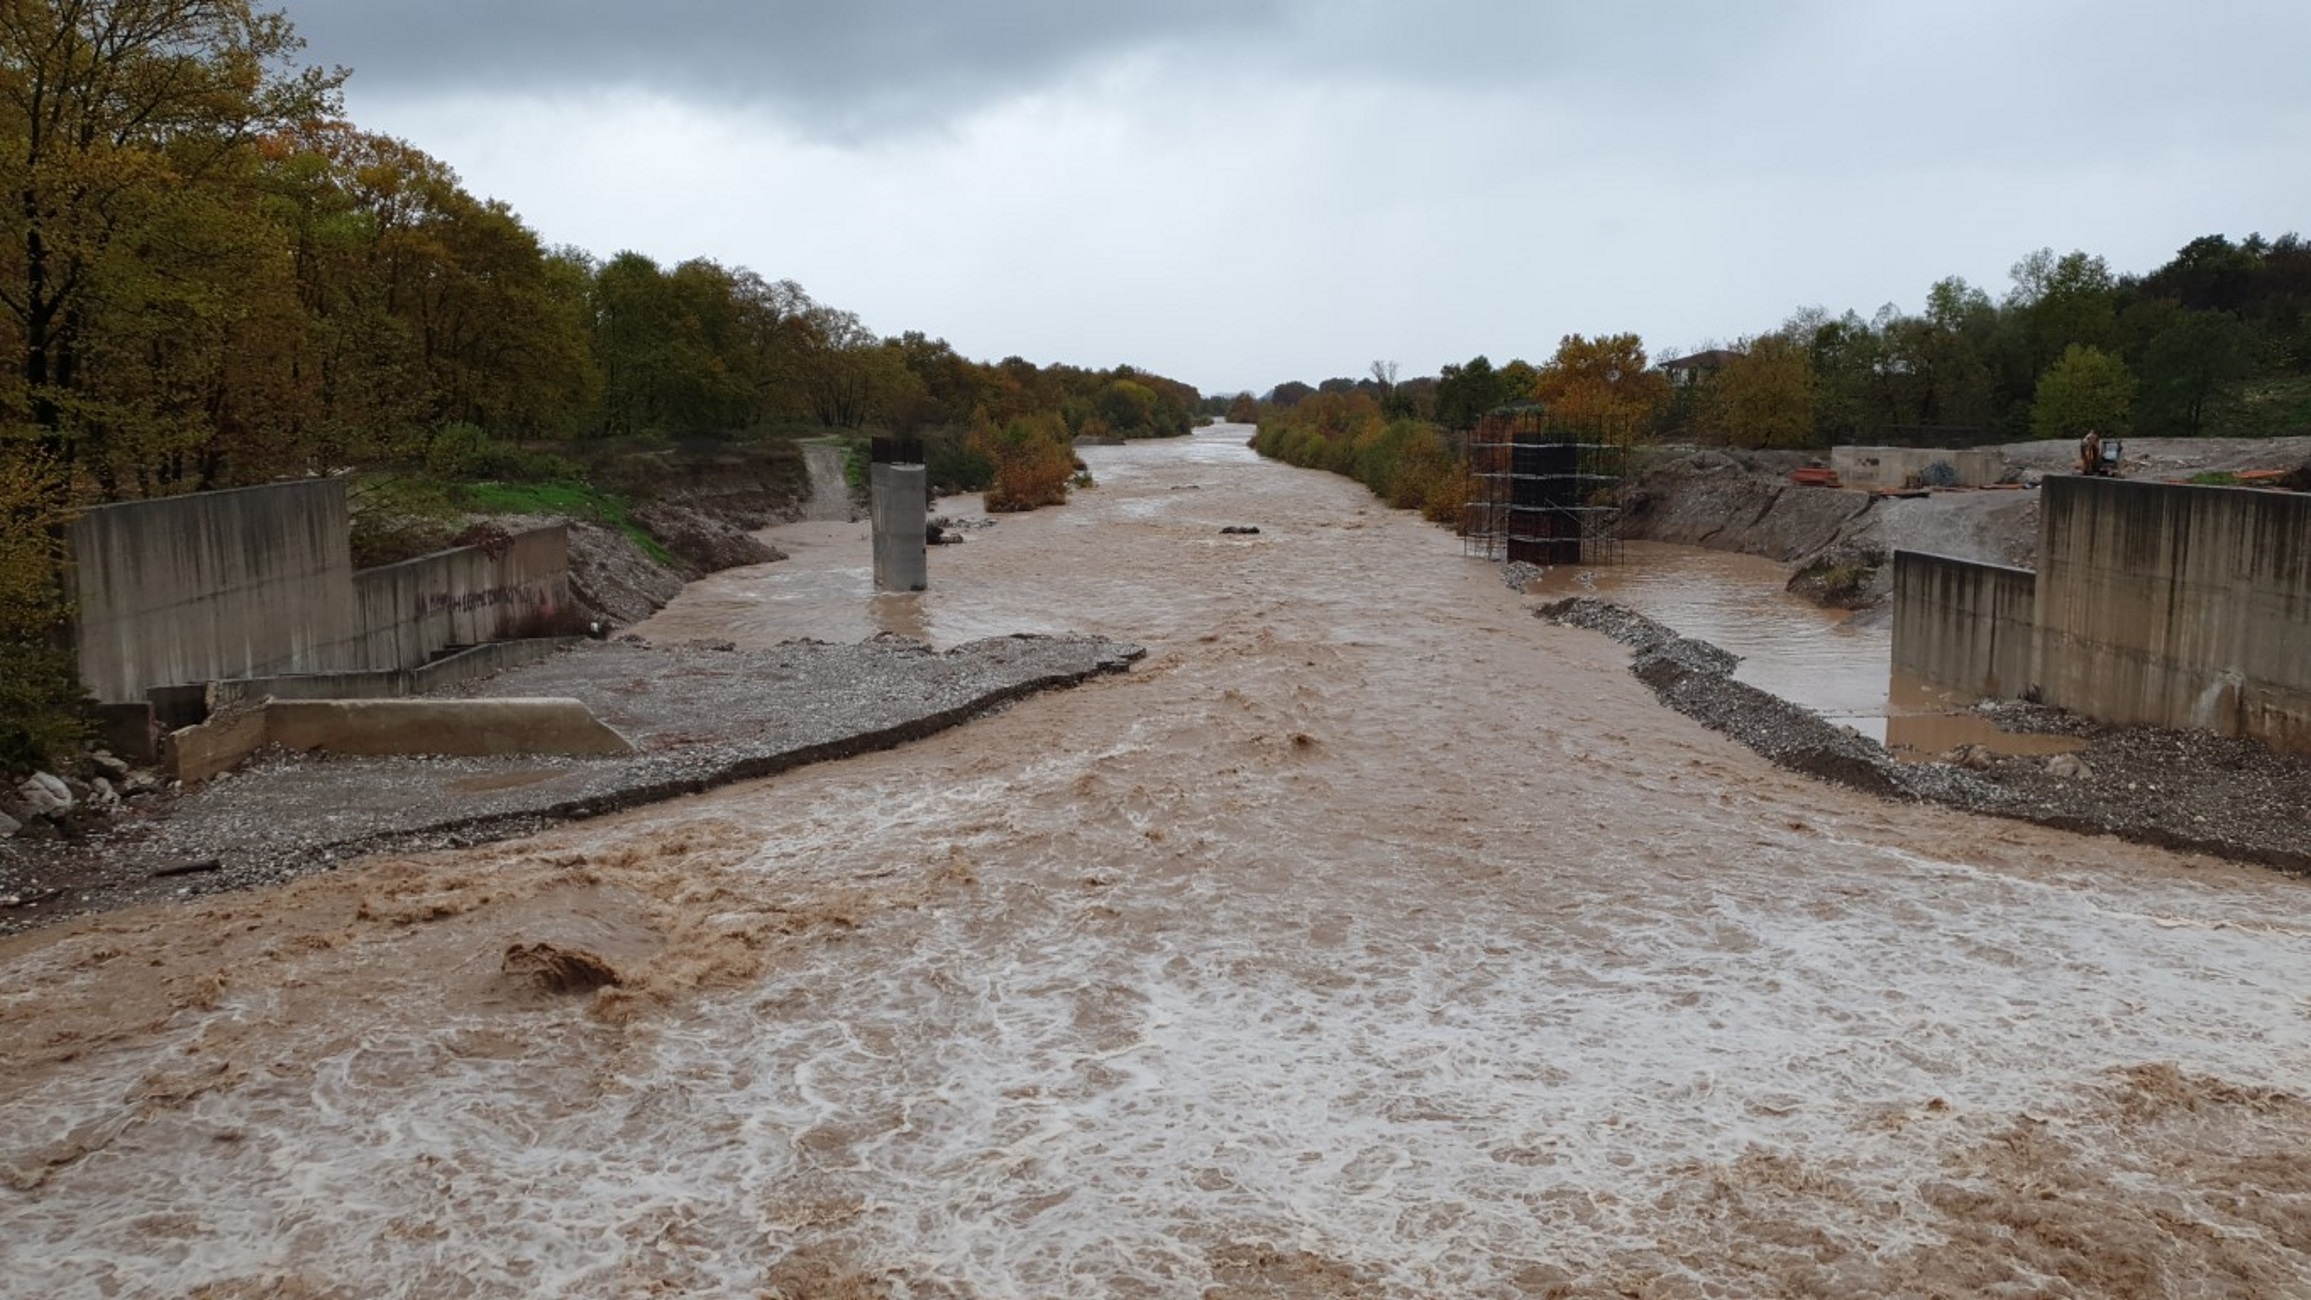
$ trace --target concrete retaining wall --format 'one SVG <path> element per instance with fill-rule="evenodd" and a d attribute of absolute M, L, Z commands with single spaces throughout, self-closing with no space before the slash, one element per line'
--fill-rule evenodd
<path fill-rule="evenodd" d="M 2047 702 L 2108 721 L 2197 728 L 2253 736 L 2281 749 L 2311 751 L 2311 495 L 2056 476 L 2043 483 L 2037 623 L 2041 630 L 2032 674 Z"/>
<path fill-rule="evenodd" d="M 1982 486 L 1999 481 L 2005 470 L 2005 459 L 1999 451 L 1987 449 L 1962 450 L 1873 446 L 1840 446 L 1831 448 L 1830 465 L 1838 474 L 1842 485 L 1849 488 L 1901 488 L 1936 462 L 1949 464 L 1958 474 L 1955 486 Z"/>
<path fill-rule="evenodd" d="M 399 698 L 420 695 L 546 658 L 579 638 L 534 638 L 493 642 L 466 648 L 412 668 L 222 680 L 209 684 L 204 709 L 214 711 L 268 698 L 349 700 Z"/>
<path fill-rule="evenodd" d="M 76 639 L 82 678 L 100 702 L 137 703 L 151 687 L 215 679 L 358 666 L 344 482 L 338 480 L 313 480 L 93 508 L 77 519 L 69 532 L 78 616 Z"/>
<path fill-rule="evenodd" d="M 630 743 L 595 717 L 583 702 L 565 697 L 468 700 L 276 700 L 224 710 L 207 722 L 169 735 L 163 758 L 170 774 L 184 781 L 204 781 L 232 768 L 269 743 L 300 751 L 320 750 L 351 755 L 502 755 L 623 756 L 634 752 Z"/>
<path fill-rule="evenodd" d="M 342 678 L 347 695 L 399 694 L 409 679 L 394 674 L 420 667 L 446 648 L 561 633 L 576 616 L 569 588 L 567 528 L 558 524 L 517 535 L 501 548 L 465 547 L 355 574 L 350 562 L 344 481 L 309 480 L 94 508 L 75 521 L 70 538 L 78 616 L 76 639 L 82 680 L 107 704 L 153 703 L 171 721 L 182 709 L 159 698 L 220 681 L 369 673 L 377 682 Z"/>
<path fill-rule="evenodd" d="M 358 573 L 352 577 L 355 623 L 360 635 L 357 668 L 392 669 L 416 666 L 447 647 L 557 633 L 574 614 L 568 579 L 567 527 L 557 525 L 520 534 L 496 554 L 484 547 L 464 547 Z"/>
<path fill-rule="evenodd" d="M 2037 575 L 2029 571 L 1900 550 L 1894 557 L 1893 667 L 1895 671 L 1986 698 L 2021 698 L 2032 684 Z"/>

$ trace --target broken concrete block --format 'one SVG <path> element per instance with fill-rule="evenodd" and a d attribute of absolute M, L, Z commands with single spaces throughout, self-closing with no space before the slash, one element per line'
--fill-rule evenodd
<path fill-rule="evenodd" d="M 66 811 L 73 806 L 75 799 L 70 789 L 61 778 L 47 772 L 38 772 L 24 781 L 17 789 L 30 811 L 36 814 Z"/>

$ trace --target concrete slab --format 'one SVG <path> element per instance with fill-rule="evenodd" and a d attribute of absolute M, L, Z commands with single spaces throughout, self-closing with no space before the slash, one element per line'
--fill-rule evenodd
<path fill-rule="evenodd" d="M 529 754 L 584 756 L 623 756 L 634 752 L 632 745 L 595 717 L 583 702 L 570 698 L 454 700 L 421 699 L 273 701 L 264 710 L 269 741 L 291 749 L 367 755 L 432 754 L 462 756 Z"/>
<path fill-rule="evenodd" d="M 503 699 L 270 700 L 227 709 L 201 725 L 176 731 L 167 738 L 164 759 L 170 774 L 189 783 L 208 780 L 235 767 L 269 743 L 293 750 L 372 756 L 437 755 L 467 757 L 534 755 L 584 757 L 632 755 L 635 748 L 578 699 L 542 697 Z"/>

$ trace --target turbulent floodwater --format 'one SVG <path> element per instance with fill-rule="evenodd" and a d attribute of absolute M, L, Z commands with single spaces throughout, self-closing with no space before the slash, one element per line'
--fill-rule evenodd
<path fill-rule="evenodd" d="M 1134 674 L 1037 700 L 925 743 L 481 850 L 378 862 L 272 892 L 89 921 L 1 944 L 0 1290 L 22 1295 L 1188 1297 L 1867 1294 L 2306 1295 L 2311 1259 L 2311 926 L 2303 881 L 2022 825 L 1874 801 L 1781 772 L 1656 705 L 1603 638 L 1543 624 L 1448 535 L 1376 506 L 1353 483 L 1255 461 L 1227 425 L 1181 442 L 1089 451 L 1100 488 L 932 554 L 932 590 L 893 604 L 840 585 L 868 557 L 832 524 L 788 563 L 701 583 L 647 632 L 752 639 L 1072 628 L 1140 638 L 1152 654 Z"/>

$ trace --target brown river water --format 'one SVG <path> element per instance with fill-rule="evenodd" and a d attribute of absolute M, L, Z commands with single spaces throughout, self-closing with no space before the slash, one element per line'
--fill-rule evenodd
<path fill-rule="evenodd" d="M 930 741 L 482 849 L 375 861 L 274 891 L 87 919 L 0 943 L 0 1294 L 31 1296 L 1381 1297 L 1579 1295 L 2311 1295 L 2311 884 L 2270 873 L 1858 795 L 1783 772 L 1656 704 L 1604 638 L 1546 624 L 1452 538 L 1334 478 L 1257 461 L 1225 425 L 1185 441 L 1086 451 L 1100 487 L 933 553 L 930 592 L 879 601 L 866 594 L 864 529 L 829 522 L 776 531 L 795 560 L 702 582 L 644 632 L 750 641 L 1080 629 L 1140 639 L 1152 652 L 1134 673 L 1028 702 Z M 575 958 L 544 980 L 532 944 Z"/>

